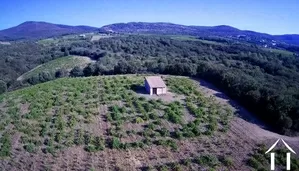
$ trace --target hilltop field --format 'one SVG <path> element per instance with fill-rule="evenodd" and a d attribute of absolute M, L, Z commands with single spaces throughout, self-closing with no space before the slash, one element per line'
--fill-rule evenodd
<path fill-rule="evenodd" d="M 234 103 L 202 81 L 193 80 L 187 77 L 171 76 L 162 76 L 169 89 L 168 94 L 163 96 L 149 96 L 144 93 L 143 83 L 144 75 L 121 75 L 117 76 L 106 76 L 79 78 L 64 78 L 40 84 L 4 94 L 0 96 L 0 170 L 250 170 L 255 169 L 268 170 L 269 162 L 269 156 L 264 155 L 265 149 L 279 137 L 284 138 L 294 149 L 298 150 L 298 138 L 281 136 L 263 129 L 249 117 Z M 299 161 L 293 157 L 292 169 L 299 169 Z M 285 164 L 282 159 L 278 164 L 282 168 Z M 283 151 L 279 149 L 279 155 L 284 156 Z"/>

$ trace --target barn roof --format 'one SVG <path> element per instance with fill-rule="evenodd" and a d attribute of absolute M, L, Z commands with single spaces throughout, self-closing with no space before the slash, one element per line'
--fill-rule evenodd
<path fill-rule="evenodd" d="M 160 88 L 162 87 L 166 87 L 165 83 L 164 82 L 160 76 L 147 76 L 149 77 L 145 77 L 145 79 L 150 87 L 156 87 Z"/>

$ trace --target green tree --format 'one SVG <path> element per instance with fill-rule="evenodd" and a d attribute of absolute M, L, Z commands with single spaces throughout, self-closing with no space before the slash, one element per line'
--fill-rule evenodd
<path fill-rule="evenodd" d="M 84 76 L 83 70 L 79 67 L 77 66 L 73 68 L 70 72 L 70 76 L 75 77 L 79 77 Z"/>
<path fill-rule="evenodd" d="M 58 78 L 66 77 L 68 75 L 68 71 L 65 69 L 60 69 L 55 72 L 55 77 Z"/>
<path fill-rule="evenodd" d="M 97 71 L 96 73 L 97 68 L 95 64 L 90 64 L 83 69 L 84 76 L 89 76 L 96 75 Z"/>

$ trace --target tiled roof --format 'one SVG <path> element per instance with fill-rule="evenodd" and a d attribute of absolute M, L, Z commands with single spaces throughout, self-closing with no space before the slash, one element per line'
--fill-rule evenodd
<path fill-rule="evenodd" d="M 146 80 L 150 87 L 156 87 L 160 88 L 162 87 L 166 87 L 165 83 L 164 82 L 160 76 L 149 76 L 144 78 L 146 79 Z"/>

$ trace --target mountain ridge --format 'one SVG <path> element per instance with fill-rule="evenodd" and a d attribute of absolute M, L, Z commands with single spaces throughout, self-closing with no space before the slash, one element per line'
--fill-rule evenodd
<path fill-rule="evenodd" d="M 184 25 L 180 24 L 176 24 L 168 22 L 138 22 L 116 23 L 102 26 L 101 28 L 96 27 L 86 26 L 82 25 L 74 26 L 59 24 L 55 24 L 42 21 L 26 21 L 16 26 L 6 29 L 0 31 L 0 40 L 4 41 L 28 39 L 38 39 L 51 37 L 64 35 L 69 34 L 77 34 L 81 33 L 99 31 L 103 31 L 123 33 L 140 33 L 163 34 L 177 34 L 204 37 L 216 36 L 217 37 L 226 37 L 239 39 L 241 38 L 246 40 L 255 41 L 257 42 L 266 40 L 268 42 L 277 41 L 281 43 L 291 44 L 295 45 L 299 45 L 299 34 L 291 34 L 275 35 L 248 30 L 242 30 L 228 25 L 208 26 Z"/>
<path fill-rule="evenodd" d="M 145 22 L 129 22 L 127 23 L 117 23 L 104 26 L 100 28 L 107 31 L 110 31 L 124 33 L 145 33 L 168 34 L 179 34 L 196 36 L 205 37 L 211 36 L 228 37 L 232 37 L 236 38 L 245 37 L 244 39 L 254 40 L 256 41 L 267 40 L 268 42 L 275 41 L 280 41 L 281 43 L 285 43 L 290 44 L 299 45 L 299 34 L 293 34 L 273 35 L 266 33 L 262 33 L 254 31 L 248 30 L 241 30 L 237 28 L 230 26 L 226 25 L 212 26 L 202 26 L 188 25 L 190 26 L 184 25 L 176 24 L 165 22 L 157 22 L 153 23 Z"/>
<path fill-rule="evenodd" d="M 33 39 L 37 39 L 51 37 L 63 35 L 68 34 L 84 33 L 85 32 L 95 31 L 99 28 L 93 27 L 80 25 L 78 26 L 72 26 L 60 24 L 56 24 L 40 21 L 27 21 L 15 26 L 7 29 L 1 30 L 0 31 L 0 40 L 12 40 Z"/>

